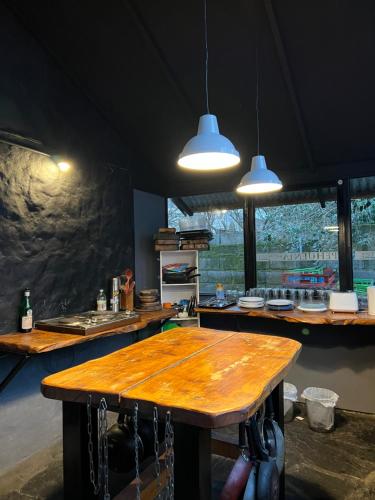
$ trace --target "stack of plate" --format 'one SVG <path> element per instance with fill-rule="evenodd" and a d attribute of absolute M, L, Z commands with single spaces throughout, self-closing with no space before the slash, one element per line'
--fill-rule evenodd
<path fill-rule="evenodd" d="M 156 311 L 162 309 L 159 296 L 159 291 L 156 289 L 146 289 L 140 291 L 138 298 L 138 305 L 136 308 L 137 311 Z"/>
<path fill-rule="evenodd" d="M 270 300 L 266 302 L 268 309 L 276 311 L 284 311 L 291 310 L 295 307 L 293 301 L 289 300 L 281 299 L 273 299 L 275 300 Z"/>
<path fill-rule="evenodd" d="M 238 302 L 238 306 L 240 307 L 252 309 L 253 308 L 260 308 L 264 306 L 264 298 L 260 297 L 240 297 Z"/>

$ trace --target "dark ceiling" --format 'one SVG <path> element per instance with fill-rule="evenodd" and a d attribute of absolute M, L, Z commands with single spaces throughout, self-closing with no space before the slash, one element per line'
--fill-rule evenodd
<path fill-rule="evenodd" d="M 375 2 L 371 0 L 248 0 L 208 0 L 209 74 L 210 109 L 218 116 L 221 132 L 232 140 L 242 156 L 241 165 L 229 172 L 200 174 L 183 171 L 176 166 L 176 159 L 185 142 L 195 134 L 199 116 L 203 113 L 203 1 L 110 0 L 106 2 L 61 0 L 12 0 L 5 3 L 89 98 L 125 143 L 131 143 L 140 156 L 133 173 L 136 187 L 166 195 L 175 196 L 232 190 L 249 167 L 251 156 L 256 153 L 255 98 L 255 65 L 256 43 L 259 47 L 261 98 L 261 153 L 265 155 L 268 164 L 290 188 L 300 185 L 335 182 L 339 177 L 370 175 L 375 171 Z"/>

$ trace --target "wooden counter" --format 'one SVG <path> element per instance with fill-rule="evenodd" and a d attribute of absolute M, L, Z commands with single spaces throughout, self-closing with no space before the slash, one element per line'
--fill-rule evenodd
<path fill-rule="evenodd" d="M 282 380 L 297 358 L 301 347 L 300 343 L 287 338 L 243 333 L 227 332 L 195 327 L 185 327 L 168 331 L 100 358 L 47 377 L 42 382 L 42 392 L 47 397 L 64 401 L 86 403 L 90 393 L 94 404 L 98 404 L 103 395 L 111 407 L 133 409 L 136 401 L 141 412 L 151 415 L 153 406 L 157 405 L 160 412 L 171 410 L 175 421 L 205 428 L 213 428 L 240 422 L 254 413 L 261 403 Z"/>
<path fill-rule="evenodd" d="M 366 312 L 350 313 L 335 313 L 331 311 L 319 312 L 313 313 L 301 311 L 297 309 L 290 311 L 272 311 L 265 308 L 255 309 L 249 309 L 241 308 L 237 306 L 233 306 L 222 310 L 207 308 L 196 308 L 196 312 L 203 314 L 236 315 L 247 317 L 252 317 L 278 320 L 282 320 L 293 323 L 300 323 L 316 325 L 334 325 L 343 326 L 350 325 L 375 326 L 375 315 L 370 315 Z"/>
<path fill-rule="evenodd" d="M 140 317 L 139 321 L 129 325 L 110 329 L 100 332 L 85 336 L 72 334 L 51 332 L 35 329 L 30 333 L 11 333 L 0 335 L 0 351 L 21 354 L 39 354 L 94 340 L 98 338 L 107 337 L 136 331 L 145 328 L 150 324 L 168 319 L 176 315 L 174 310 L 164 309 L 160 311 L 140 313 Z"/>

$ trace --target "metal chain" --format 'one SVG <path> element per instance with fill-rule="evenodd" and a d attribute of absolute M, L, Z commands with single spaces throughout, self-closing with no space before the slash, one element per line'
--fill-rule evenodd
<path fill-rule="evenodd" d="M 136 479 L 136 499 L 139 500 L 141 499 L 140 481 L 139 458 L 139 446 L 138 423 L 138 404 L 136 401 L 134 408 L 134 436 L 135 444 L 134 442 L 135 448 L 135 457 Z"/>
<path fill-rule="evenodd" d="M 101 398 L 99 406 L 97 410 L 98 422 L 97 439 L 98 437 L 98 461 L 97 482 L 95 478 L 95 472 L 93 456 L 93 443 L 92 436 L 93 432 L 92 421 L 92 398 L 90 393 L 86 404 L 87 412 L 87 418 L 89 465 L 90 473 L 90 482 L 92 483 L 95 495 L 98 495 L 101 489 L 103 477 L 104 479 L 104 500 L 110 500 L 109 487 L 108 458 L 107 417 L 107 406 L 105 398 Z"/>
<path fill-rule="evenodd" d="M 161 490 L 161 483 L 160 466 L 159 455 L 160 449 L 158 437 L 158 410 L 156 406 L 153 409 L 153 419 L 154 441 L 154 457 L 155 455 L 154 469 L 157 480 L 157 493 L 156 498 L 159 499 Z"/>
<path fill-rule="evenodd" d="M 174 500 L 174 432 L 171 420 L 171 413 L 169 410 L 166 414 L 165 436 L 166 456 L 167 480 L 168 484 L 167 489 L 167 498 L 170 500 Z"/>
<path fill-rule="evenodd" d="M 86 405 L 87 411 L 87 418 L 88 422 L 87 426 L 88 434 L 88 449 L 89 457 L 90 479 L 91 484 L 92 482 L 95 496 L 99 493 L 101 486 L 102 467 L 101 460 L 101 443 L 99 439 L 98 446 L 98 468 L 97 483 L 95 479 L 95 474 L 93 456 L 92 426 L 91 403 L 92 398 L 90 393 Z"/>
<path fill-rule="evenodd" d="M 102 443 L 103 459 L 103 465 L 104 487 L 104 500 L 110 500 L 109 487 L 109 478 L 108 455 L 108 436 L 107 432 L 108 428 L 107 417 L 107 406 L 106 402 L 103 397 L 100 402 L 99 411 L 99 419 L 100 427 L 99 439 Z"/>

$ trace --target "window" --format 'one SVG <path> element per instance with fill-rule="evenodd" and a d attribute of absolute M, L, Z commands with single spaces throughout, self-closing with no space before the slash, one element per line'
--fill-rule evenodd
<path fill-rule="evenodd" d="M 256 247 L 257 287 L 308 288 L 314 288 L 337 289 L 339 284 L 337 207 L 336 201 L 327 201 L 322 205 L 316 202 L 256 208 L 255 216 L 256 220 Z"/>
<path fill-rule="evenodd" d="M 236 290 L 243 293 L 245 288 L 244 279 L 244 253 L 243 230 L 243 209 L 214 209 L 212 210 L 200 211 L 195 214 L 202 217 L 206 228 L 212 231 L 213 238 L 210 242 L 210 250 L 199 252 L 200 294 L 214 294 L 217 282 L 223 283 L 225 290 Z M 168 202 L 168 226 L 175 227 L 179 230 L 179 221 L 185 216 L 170 199 Z"/>
<path fill-rule="evenodd" d="M 375 284 L 375 195 L 356 195 L 352 200 L 351 206 L 352 212 L 352 240 L 353 262 L 353 272 L 354 290 L 360 295 L 366 295 L 367 291 L 367 286 Z M 375 184 L 375 177 L 360 180 L 362 184 Z M 358 190 L 358 183 L 359 179 L 354 179 L 352 185 L 352 191 Z"/>

